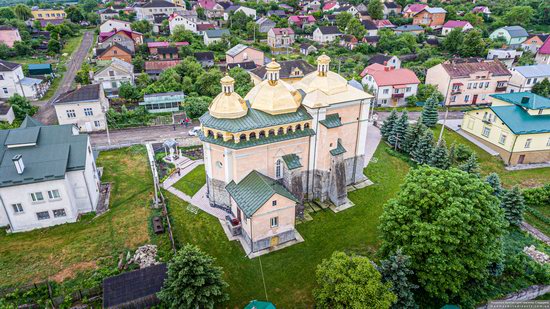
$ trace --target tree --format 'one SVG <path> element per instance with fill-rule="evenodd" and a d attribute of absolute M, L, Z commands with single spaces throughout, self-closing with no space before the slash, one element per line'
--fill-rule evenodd
<path fill-rule="evenodd" d="M 79 23 L 84 20 L 84 16 L 80 8 L 74 5 L 72 5 L 65 9 L 66 14 L 68 19 L 73 22 L 75 23 Z"/>
<path fill-rule="evenodd" d="M 511 225 L 519 226 L 523 220 L 523 214 L 525 210 L 525 205 L 523 196 L 521 191 L 518 186 L 514 186 L 511 190 L 505 190 L 501 198 L 501 207 L 504 209 L 505 217 Z"/>
<path fill-rule="evenodd" d="M 467 293 L 468 289 L 477 290 L 482 282 L 489 276 L 488 267 L 494 263 L 500 262 L 502 238 L 506 224 L 503 211 L 499 206 L 498 199 L 492 195 L 492 188 L 482 180 L 454 168 L 443 170 L 425 166 L 410 170 L 396 198 L 391 199 L 385 204 L 383 213 L 380 218 L 380 231 L 383 242 L 381 250 L 385 254 L 401 248 L 403 253 L 411 257 L 410 269 L 414 272 L 414 279 L 420 286 L 422 294 L 427 296 L 426 302 L 432 304 L 451 301 L 459 302 Z"/>
<path fill-rule="evenodd" d="M 132 64 L 134 67 L 134 71 L 137 72 L 143 72 L 145 68 L 145 61 L 141 55 L 138 55 L 132 59 Z"/>
<path fill-rule="evenodd" d="M 21 56 L 30 55 L 32 52 L 32 50 L 30 46 L 27 42 L 20 41 L 16 41 L 13 46 L 14 51 L 15 49 L 16 54 Z"/>
<path fill-rule="evenodd" d="M 427 164 L 433 167 L 443 169 L 447 169 L 449 168 L 451 164 L 449 156 L 449 152 L 446 146 L 445 140 L 443 138 L 433 149 L 431 153 L 428 161 Z"/>
<path fill-rule="evenodd" d="M 544 97 L 549 98 L 550 98 L 550 81 L 547 79 L 549 78 L 544 78 L 543 80 L 537 83 L 532 87 L 531 92 Z"/>
<path fill-rule="evenodd" d="M 483 18 L 480 14 L 476 14 L 471 12 L 469 12 L 465 14 L 463 18 L 464 20 L 469 22 L 473 27 L 478 27 L 482 26 L 484 22 Z"/>
<path fill-rule="evenodd" d="M 120 98 L 131 101 L 137 101 L 141 99 L 141 95 L 139 91 L 135 86 L 128 82 L 122 82 L 118 89 L 118 93 Z"/>
<path fill-rule="evenodd" d="M 459 54 L 463 57 L 475 57 L 484 56 L 485 52 L 485 43 L 483 39 L 480 31 L 476 29 L 473 29 L 465 33 L 462 44 L 459 50 Z"/>
<path fill-rule="evenodd" d="M 512 25 L 528 26 L 532 19 L 535 13 L 534 9 L 529 6 L 515 6 L 510 9 L 504 14 L 503 19 L 507 24 Z"/>
<path fill-rule="evenodd" d="M 32 116 L 36 112 L 38 108 L 32 105 L 29 100 L 22 96 L 16 93 L 6 101 L 13 109 L 16 119 L 20 121 L 24 120 L 27 115 Z"/>
<path fill-rule="evenodd" d="M 387 141 L 389 137 L 397 120 L 398 120 L 398 117 L 396 109 L 392 109 L 392 111 L 389 116 L 385 119 L 380 129 L 382 137 Z"/>
<path fill-rule="evenodd" d="M 405 134 L 403 146 L 403 151 L 409 155 L 416 146 L 420 139 L 424 134 L 428 127 L 424 126 L 420 118 L 416 123 L 407 127 Z"/>
<path fill-rule="evenodd" d="M 48 42 L 47 51 L 51 54 L 59 54 L 61 51 L 61 46 L 60 42 L 56 39 L 55 38 L 51 38 Z"/>
<path fill-rule="evenodd" d="M 406 110 L 404 110 L 400 118 L 396 121 L 388 138 L 388 142 L 393 146 L 400 150 L 403 150 L 403 146 L 405 138 L 405 134 L 408 127 L 408 114 Z"/>
<path fill-rule="evenodd" d="M 400 247 L 395 254 L 390 256 L 386 259 L 381 261 L 380 270 L 382 276 L 383 282 L 387 282 L 391 283 L 390 291 L 394 293 L 397 297 L 397 301 L 391 307 L 395 309 L 408 308 L 417 308 L 412 290 L 417 289 L 418 285 L 411 283 L 409 278 L 413 275 L 413 271 L 410 268 L 411 263 L 410 256 L 404 255 Z"/>
<path fill-rule="evenodd" d="M 359 20 L 355 18 L 351 18 L 347 25 L 345 32 L 348 34 L 355 36 L 359 40 L 364 37 L 366 33 L 366 29 L 365 28 Z M 342 14 L 343 13 L 336 15 L 338 16 Z"/>
<path fill-rule="evenodd" d="M 382 4 L 380 0 L 372 0 L 368 2 L 367 11 L 370 17 L 375 20 L 383 19 L 383 8 Z"/>
<path fill-rule="evenodd" d="M 153 28 L 151 23 L 146 20 L 140 20 L 131 23 L 131 28 L 134 32 L 135 31 L 142 33 L 142 34 L 149 33 L 151 32 Z"/>
<path fill-rule="evenodd" d="M 85 63 L 82 64 L 81 68 L 77 73 L 75 77 L 75 82 L 83 85 L 87 85 L 91 83 L 90 76 L 91 68 L 89 64 L 85 62 Z"/>
<path fill-rule="evenodd" d="M 431 156 L 434 146 L 434 139 L 432 130 L 427 129 L 424 133 L 420 138 L 410 153 L 411 159 L 419 164 L 427 164 Z"/>
<path fill-rule="evenodd" d="M 421 114 L 422 118 L 422 123 L 428 127 L 433 128 L 437 124 L 438 118 L 438 114 L 437 105 L 438 107 L 437 95 L 433 94 L 425 101 Z"/>
<path fill-rule="evenodd" d="M 33 17 L 31 10 L 27 5 L 20 3 L 16 5 L 13 10 L 18 19 L 25 21 Z"/>
<path fill-rule="evenodd" d="M 10 7 L 4 7 L 0 8 L 0 18 L 7 19 L 13 19 L 17 18 L 17 17 L 14 12 L 12 8 Z"/>
<path fill-rule="evenodd" d="M 336 20 L 336 24 L 340 30 L 340 31 L 344 32 L 345 31 L 348 24 L 353 18 L 353 15 L 347 12 L 343 12 L 338 14 L 337 13 L 335 20 Z"/>
<path fill-rule="evenodd" d="M 223 76 L 221 72 L 217 69 L 212 69 L 200 75 L 197 79 L 195 83 L 195 90 L 198 94 L 203 96 L 214 97 L 221 92 L 220 83 L 219 85 L 220 80 Z"/>
<path fill-rule="evenodd" d="M 85 18 L 90 24 L 97 25 L 100 23 L 100 18 L 99 14 L 98 14 L 94 12 L 90 12 L 86 14 Z"/>
<path fill-rule="evenodd" d="M 440 93 L 437 87 L 437 86 L 429 84 L 420 84 L 418 87 L 417 95 L 418 101 L 423 102 L 427 102 L 428 98 L 435 94 L 437 98 L 437 102 L 440 102 L 444 100 L 444 96 Z"/>
<path fill-rule="evenodd" d="M 476 175 L 479 175 L 479 164 L 477 160 L 477 157 L 475 153 L 472 153 L 466 162 L 465 162 L 459 166 L 459 169 L 468 173 Z"/>
<path fill-rule="evenodd" d="M 235 67 L 231 69 L 230 68 L 229 74 L 235 81 L 235 92 L 242 96 L 243 98 L 254 86 L 254 84 L 251 79 L 250 74 L 248 74 L 248 72 L 243 69 L 239 67 Z"/>
<path fill-rule="evenodd" d="M 4 43 L 0 43 L 0 59 L 4 59 L 9 57 L 11 53 L 11 49 Z"/>
<path fill-rule="evenodd" d="M 229 297 L 224 290 L 228 285 L 222 278 L 223 273 L 222 268 L 214 265 L 215 259 L 201 251 L 197 246 L 189 244 L 180 249 L 168 264 L 167 276 L 162 289 L 157 295 L 164 304 L 170 308 L 214 308 L 215 304 L 225 301 Z"/>
<path fill-rule="evenodd" d="M 462 44 L 464 37 L 464 33 L 462 32 L 462 28 L 455 28 L 450 32 L 449 32 L 445 38 L 442 43 L 442 47 L 447 51 L 450 53 L 454 54 L 458 53 L 459 50 L 462 45 Z"/>
<path fill-rule="evenodd" d="M 329 259 L 324 259 L 317 267 L 316 274 L 318 286 L 314 291 L 314 295 L 316 302 L 316 306 L 320 308 L 390 308 L 391 304 L 396 300 L 396 296 L 389 291 L 390 283 L 381 283 L 381 275 L 375 268 L 367 257 L 357 256 L 349 256 L 343 252 L 334 252 Z"/>
<path fill-rule="evenodd" d="M 184 104 L 184 109 L 188 117 L 194 119 L 198 118 L 208 111 L 209 106 L 212 98 L 201 96 L 203 97 L 186 97 Z"/>
<path fill-rule="evenodd" d="M 499 198 L 502 194 L 504 189 L 503 188 L 499 177 L 498 174 L 497 174 L 493 172 L 487 176 L 485 180 L 493 189 L 493 195 L 494 195 Z"/>

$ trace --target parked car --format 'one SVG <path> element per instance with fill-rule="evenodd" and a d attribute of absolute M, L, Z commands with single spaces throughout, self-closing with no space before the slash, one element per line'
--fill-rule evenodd
<path fill-rule="evenodd" d="M 190 135 L 188 136 L 198 136 L 198 132 L 202 129 L 198 126 L 194 127 L 192 128 L 194 129 L 189 130 L 188 134 Z"/>

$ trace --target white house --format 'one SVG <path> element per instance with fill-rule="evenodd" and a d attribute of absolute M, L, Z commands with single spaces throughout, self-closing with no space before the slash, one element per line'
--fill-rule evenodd
<path fill-rule="evenodd" d="M 313 41 L 314 41 L 321 44 L 329 43 L 335 40 L 340 36 L 342 35 L 342 34 L 336 26 L 319 26 L 313 33 Z"/>
<path fill-rule="evenodd" d="M 46 92 L 50 84 L 40 79 L 25 77 L 23 71 L 22 66 L 19 64 L 6 61 L 0 60 L 0 99 L 10 99 L 15 93 L 32 100 L 36 100 L 42 97 Z"/>
<path fill-rule="evenodd" d="M 154 24 L 155 18 L 154 14 L 164 14 L 169 15 L 175 13 L 183 13 L 185 10 L 185 8 L 177 5 L 168 1 L 160 0 L 151 0 L 151 1 L 138 4 L 135 4 L 134 9 L 136 13 L 136 20 L 146 20 Z"/>
<path fill-rule="evenodd" d="M 488 52 L 487 59 L 491 60 L 496 59 L 498 59 L 503 63 L 509 68 L 511 68 L 514 62 L 522 56 L 523 52 L 524 51 L 513 49 L 509 49 L 504 48 L 500 49 L 490 49 Z"/>
<path fill-rule="evenodd" d="M 364 71 L 361 73 L 362 79 L 362 84 L 366 86 L 372 92 L 375 97 L 375 104 L 378 106 L 401 106 L 407 104 L 406 99 L 411 96 L 416 95 L 420 81 L 417 77 L 414 72 L 408 69 L 396 69 L 376 63 L 366 67 Z"/>
<path fill-rule="evenodd" d="M 106 122 L 106 113 L 109 107 L 109 102 L 106 98 L 101 84 L 88 85 L 72 90 L 60 95 L 53 103 L 55 108 L 58 121 L 59 124 L 73 124 L 77 126 L 81 132 L 88 132 L 105 130 L 107 125 Z"/>
<path fill-rule="evenodd" d="M 122 21 L 114 19 L 109 19 L 111 20 L 107 20 L 100 25 L 100 33 L 103 32 L 109 32 L 117 30 L 123 30 L 132 31 L 131 27 L 131 23 L 126 21 Z"/>
<path fill-rule="evenodd" d="M 191 15 L 172 14 L 169 18 L 169 25 L 170 33 L 173 33 L 177 27 L 182 27 L 186 30 L 191 31 L 196 34 L 203 35 L 205 30 L 213 29 L 215 25 L 202 21 L 195 16 Z"/>
<path fill-rule="evenodd" d="M 78 215 L 96 210 L 100 194 L 100 181 L 88 135 L 79 133 L 73 125 L 58 125 L 46 126 L 31 118 L 27 117 L 18 129 L 0 130 L 0 226 L 6 226 L 10 232 L 19 232 L 77 221 Z"/>
<path fill-rule="evenodd" d="M 442 27 L 442 35 L 445 36 L 449 34 L 453 29 L 458 28 L 462 29 L 462 33 L 468 30 L 473 29 L 473 27 L 468 21 L 452 20 L 448 20 Z"/>
<path fill-rule="evenodd" d="M 0 101 L 0 122 L 6 122 L 10 124 L 15 120 L 15 115 L 12 106 L 6 103 L 1 103 Z"/>
<path fill-rule="evenodd" d="M 223 14 L 223 18 L 226 22 L 229 18 L 229 16 L 231 12 L 238 13 L 236 12 L 241 12 L 245 14 L 246 16 L 250 17 L 254 20 L 256 20 L 257 14 L 256 10 L 248 7 L 238 5 L 236 6 L 231 6 L 226 9 Z"/>
<path fill-rule="evenodd" d="M 222 40 L 223 35 L 229 36 L 231 32 L 227 29 L 212 29 L 210 30 L 205 30 L 203 36 L 203 41 L 206 46 L 208 46 L 208 45 Z"/>
<path fill-rule="evenodd" d="M 117 58 L 113 58 L 110 64 L 104 68 L 95 73 L 93 79 L 94 83 L 101 84 L 103 88 L 106 93 L 112 93 L 117 91 L 120 86 L 123 82 L 127 82 L 134 85 L 134 66 L 131 64 Z"/>
<path fill-rule="evenodd" d="M 532 87 L 546 78 L 550 79 L 550 64 L 539 64 L 535 65 L 519 66 L 511 68 L 512 77 L 509 81 L 507 89 L 508 93 L 518 92 L 522 92 L 531 91 Z"/>

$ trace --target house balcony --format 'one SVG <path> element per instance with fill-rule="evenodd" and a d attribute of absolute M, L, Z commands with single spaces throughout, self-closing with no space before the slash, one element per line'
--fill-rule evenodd
<path fill-rule="evenodd" d="M 392 95 L 392 99 L 397 99 L 404 98 L 405 93 L 393 93 Z"/>
<path fill-rule="evenodd" d="M 495 88 L 495 92 L 505 92 L 507 88 L 507 86 L 503 86 L 501 87 L 497 87 Z"/>
<path fill-rule="evenodd" d="M 232 218 L 228 215 L 227 217 L 226 215 L 226 224 L 229 229 L 229 230 L 233 236 L 237 236 L 242 234 L 242 226 L 240 221 L 236 218 Z"/>
<path fill-rule="evenodd" d="M 462 93 L 462 89 L 453 89 L 452 91 L 451 89 L 451 94 L 454 95 L 460 94 Z"/>

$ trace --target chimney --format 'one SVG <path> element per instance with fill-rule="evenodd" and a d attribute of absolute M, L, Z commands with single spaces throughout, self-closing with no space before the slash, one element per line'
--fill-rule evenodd
<path fill-rule="evenodd" d="M 12 162 L 13 161 L 18 174 L 21 175 L 24 171 L 25 167 L 23 162 L 22 155 L 18 154 L 20 155 L 16 155 L 12 158 Z"/>
<path fill-rule="evenodd" d="M 528 96 L 524 96 L 523 98 L 522 96 L 521 103 L 522 104 L 528 104 L 530 99 Z"/>
<path fill-rule="evenodd" d="M 386 72 L 391 70 L 390 69 L 388 66 L 385 66 L 384 68 L 384 72 L 385 70 Z"/>

